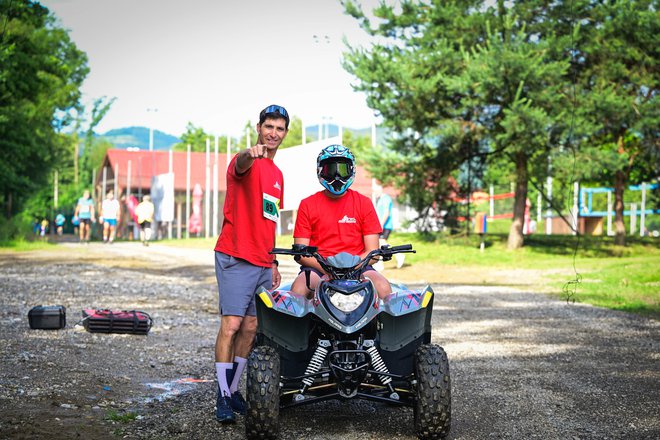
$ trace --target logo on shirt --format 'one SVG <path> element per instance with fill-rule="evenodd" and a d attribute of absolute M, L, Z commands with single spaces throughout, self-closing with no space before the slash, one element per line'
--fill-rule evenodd
<path fill-rule="evenodd" d="M 274 189 L 275 187 L 276 189 L 281 190 L 281 187 L 278 181 L 276 181 L 274 185 Z"/>
<path fill-rule="evenodd" d="M 356 223 L 356 219 L 354 218 L 348 217 L 347 215 L 343 215 L 345 216 L 337 222 L 340 223 Z"/>

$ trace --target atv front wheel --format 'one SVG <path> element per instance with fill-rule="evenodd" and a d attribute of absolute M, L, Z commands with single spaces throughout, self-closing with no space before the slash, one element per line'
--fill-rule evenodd
<path fill-rule="evenodd" d="M 443 347 L 433 344 L 419 346 L 415 353 L 415 373 L 417 382 L 415 403 L 413 408 L 416 434 L 421 439 L 443 439 L 449 434 L 451 421 L 451 385 L 448 359 Z"/>
<path fill-rule="evenodd" d="M 280 376 L 280 357 L 274 348 L 266 346 L 259 346 L 254 348 L 247 361 L 247 378 L 246 393 L 247 410 L 245 418 L 246 435 L 248 439 L 276 439 L 279 428 Z"/>

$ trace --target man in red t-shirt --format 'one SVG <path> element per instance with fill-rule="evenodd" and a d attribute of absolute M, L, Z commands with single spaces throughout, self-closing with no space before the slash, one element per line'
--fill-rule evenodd
<path fill-rule="evenodd" d="M 315 246 L 323 257 L 333 256 L 343 251 L 363 258 L 371 251 L 378 248 L 380 235 L 382 228 L 373 204 L 369 198 L 349 188 L 355 177 L 354 155 L 346 147 L 339 145 L 330 145 L 322 150 L 317 159 L 317 175 L 324 189 L 301 201 L 294 230 L 294 243 Z M 299 259 L 303 269 L 292 285 L 292 291 L 306 295 L 312 293 L 307 289 L 305 271 L 310 271 L 310 288 L 314 290 L 325 272 L 314 258 L 308 257 Z M 373 282 L 380 298 L 386 298 L 391 292 L 390 283 L 370 266 L 363 274 Z"/>
<path fill-rule="evenodd" d="M 276 261 L 270 253 L 275 244 L 276 223 L 283 204 L 283 174 L 273 161 L 278 148 L 288 132 L 289 115 L 283 107 L 271 104 L 261 112 L 256 127 L 258 138 L 257 144 L 242 151 L 233 158 L 227 169 L 227 191 L 223 210 L 224 220 L 215 248 L 215 267 L 219 293 L 221 324 L 216 340 L 215 355 L 218 390 L 216 410 L 216 420 L 225 423 L 234 423 L 235 417 L 234 412 L 245 414 L 245 401 L 238 390 L 238 385 L 255 338 L 257 326 L 255 299 L 255 291 L 261 286 L 267 289 L 277 288 L 281 280 Z"/>

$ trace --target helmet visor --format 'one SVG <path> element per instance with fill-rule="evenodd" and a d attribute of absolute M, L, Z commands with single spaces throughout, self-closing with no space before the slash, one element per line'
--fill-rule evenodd
<path fill-rule="evenodd" d="M 320 175 L 327 180 L 333 180 L 337 175 L 340 179 L 345 180 L 349 178 L 353 175 L 353 165 L 348 161 L 327 161 L 321 164 L 321 170 Z"/>

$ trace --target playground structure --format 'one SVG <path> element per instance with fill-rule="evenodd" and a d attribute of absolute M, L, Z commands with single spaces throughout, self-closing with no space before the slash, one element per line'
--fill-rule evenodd
<path fill-rule="evenodd" d="M 536 219 L 532 218 L 531 212 L 532 204 L 527 198 L 523 226 L 523 234 L 535 233 L 538 225 L 545 221 L 545 235 L 578 233 L 590 235 L 614 235 L 613 224 L 614 211 L 613 206 L 613 196 L 614 188 L 604 187 L 589 188 L 581 187 L 575 181 L 573 191 L 573 206 L 563 218 L 558 215 L 544 201 L 541 194 L 537 192 L 536 209 Z M 629 186 L 624 194 L 624 203 L 626 207 L 623 214 L 627 219 L 630 234 L 648 235 L 648 221 L 650 216 L 660 213 L 660 209 L 654 209 L 648 206 L 648 192 L 660 188 L 659 183 L 644 183 Z M 469 200 L 475 217 L 486 214 L 488 224 L 499 219 L 513 219 L 513 206 L 514 192 L 495 193 L 495 188 L 491 185 L 488 193 L 481 191 L 474 191 Z M 455 202 L 465 204 L 469 201 L 463 198 L 455 198 Z M 552 201 L 551 190 L 546 195 Z M 464 221 L 464 216 L 458 219 Z M 542 209 L 546 209 L 545 216 Z"/>
<path fill-rule="evenodd" d="M 608 236 L 614 235 L 612 224 L 614 211 L 613 210 L 613 195 L 614 189 L 606 187 L 598 187 L 594 188 L 580 188 L 577 208 L 579 216 L 587 219 L 585 226 L 590 226 L 583 232 L 595 235 L 599 235 L 603 233 L 603 219 L 606 219 L 606 232 Z M 629 233 L 632 235 L 638 232 L 640 236 L 644 236 L 648 234 L 647 221 L 647 216 L 660 213 L 660 209 L 652 209 L 647 206 L 647 191 L 658 189 L 659 184 L 642 183 L 642 184 L 629 186 L 625 194 L 635 194 L 635 192 L 641 192 L 638 205 L 637 201 L 624 200 L 624 205 L 629 209 L 624 209 L 623 213 L 624 217 L 629 217 Z M 606 194 L 606 205 L 602 199 L 594 201 L 594 195 Z M 639 215 L 639 228 L 637 228 L 637 218 Z M 634 200 L 638 200 L 636 196 Z"/>

